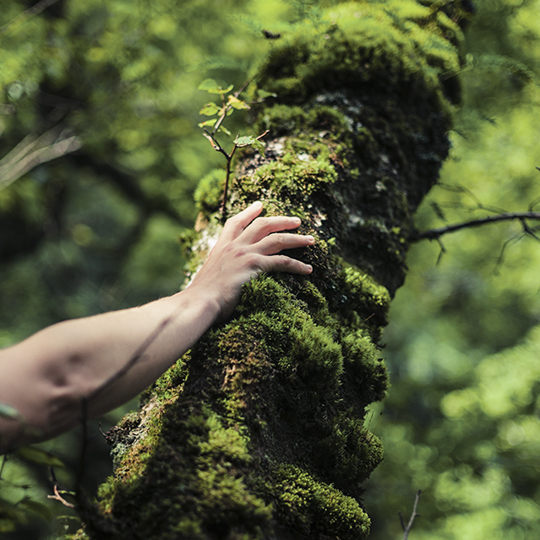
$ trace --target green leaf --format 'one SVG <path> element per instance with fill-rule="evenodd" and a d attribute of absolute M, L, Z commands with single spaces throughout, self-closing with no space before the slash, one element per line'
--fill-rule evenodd
<path fill-rule="evenodd" d="M 211 119 L 198 124 L 198 126 L 202 128 L 208 126 L 213 126 L 217 121 L 216 117 L 215 119 Z"/>
<path fill-rule="evenodd" d="M 258 97 L 262 99 L 264 99 L 270 97 L 277 97 L 277 94 L 269 92 L 266 91 L 262 89 L 258 89 L 257 92 Z"/>
<path fill-rule="evenodd" d="M 199 84 L 198 89 L 204 91 L 206 91 L 210 93 L 218 93 L 221 88 L 221 87 L 215 80 L 208 78 L 210 79 L 206 79 Z"/>
<path fill-rule="evenodd" d="M 231 132 L 226 128 L 222 125 L 221 125 L 218 130 L 218 132 L 224 132 L 226 135 L 231 136 L 232 136 Z"/>
<path fill-rule="evenodd" d="M 199 114 L 207 116 L 212 116 L 216 114 L 221 110 L 215 103 L 211 102 L 204 105 L 202 109 L 199 112 Z"/>
<path fill-rule="evenodd" d="M 42 503 L 29 499 L 24 499 L 18 503 L 18 506 L 25 508 L 30 511 L 42 517 L 47 521 L 51 521 L 53 517 L 51 511 L 47 506 Z"/>
<path fill-rule="evenodd" d="M 37 448 L 32 446 L 28 446 L 18 449 L 14 454 L 25 461 L 41 465 L 65 467 L 64 463 L 56 456 L 50 453 Z"/>
<path fill-rule="evenodd" d="M 239 147 L 243 147 L 251 145 L 255 143 L 256 141 L 255 137 L 251 136 L 237 136 L 234 142 L 235 142 L 236 146 Z"/>
<path fill-rule="evenodd" d="M 217 94 L 225 94 L 231 91 L 234 87 L 234 85 L 230 85 L 224 90 L 215 80 L 211 79 L 206 79 L 199 84 L 198 89 L 201 90 L 206 91 L 210 93 Z"/>
<path fill-rule="evenodd" d="M 7 404 L 3 403 L 0 402 L 0 417 L 7 418 L 15 419 L 19 419 L 20 417 L 20 413 L 13 407 Z"/>
<path fill-rule="evenodd" d="M 228 104 L 235 109 L 239 110 L 244 109 L 248 109 L 250 108 L 248 104 L 241 100 L 240 100 L 234 96 L 229 96 L 228 99 Z"/>
<path fill-rule="evenodd" d="M 266 144 L 263 142 L 259 140 L 257 140 L 253 143 L 253 147 L 255 147 L 260 153 L 260 154 L 264 156 Z"/>
<path fill-rule="evenodd" d="M 225 94 L 231 91 L 234 87 L 234 85 L 229 85 L 226 89 L 222 89 L 220 85 L 219 89 L 216 91 L 208 91 L 211 93 Z"/>
<path fill-rule="evenodd" d="M 237 136 L 234 142 L 236 147 L 240 148 L 248 146 L 252 146 L 256 148 L 260 153 L 264 155 L 265 143 L 256 138 L 252 136 Z"/>

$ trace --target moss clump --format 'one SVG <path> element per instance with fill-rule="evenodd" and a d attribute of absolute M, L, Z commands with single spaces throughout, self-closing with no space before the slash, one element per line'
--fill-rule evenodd
<path fill-rule="evenodd" d="M 331 107 L 325 106 L 310 107 L 308 110 L 301 107 L 292 105 L 275 104 L 265 108 L 264 111 L 257 119 L 255 130 L 261 132 L 267 130 L 271 131 L 276 138 L 285 133 L 288 135 L 294 134 L 296 136 L 315 131 L 324 136 L 325 142 L 329 136 L 336 140 L 340 140 L 342 136 L 347 134 L 349 130 L 349 126 L 342 114 Z"/>
<path fill-rule="evenodd" d="M 91 538 L 174 539 L 184 538 L 195 539 L 220 538 L 226 531 L 234 538 L 261 539 L 261 528 L 268 520 L 271 511 L 266 503 L 248 490 L 241 470 L 249 465 L 248 440 L 235 426 L 228 426 L 226 420 L 204 406 L 178 409 L 175 401 L 159 416 L 161 437 L 149 432 L 145 438 L 156 440 L 151 452 L 139 442 L 124 454 L 113 478 L 101 486 L 99 494 L 102 516 L 88 525 L 87 531 Z M 152 482 L 152 490 L 148 489 L 148 482 Z"/>
<path fill-rule="evenodd" d="M 420 78 L 439 101 L 439 106 L 450 113 L 451 109 L 448 102 L 459 101 L 459 96 L 454 85 L 445 82 L 459 73 L 463 58 L 461 54 L 462 36 L 460 29 L 434 2 L 432 6 L 423 6 L 413 0 L 392 0 L 383 3 L 363 1 L 343 3 L 327 11 L 318 25 L 311 27 L 303 26 L 287 37 L 274 49 L 261 70 L 261 80 L 265 88 L 286 100 L 305 102 L 313 92 L 322 87 L 333 89 L 341 87 L 346 80 L 346 86 L 373 84 L 377 86 L 393 86 L 405 80 Z"/>
<path fill-rule="evenodd" d="M 342 263 L 340 275 L 342 287 L 341 289 L 342 297 L 339 299 L 341 303 L 346 304 L 351 311 L 365 317 L 365 320 L 374 319 L 373 323 L 377 326 L 385 326 L 387 323 L 387 314 L 390 303 L 390 295 L 387 289 L 383 286 L 379 284 L 368 274 L 349 264 Z"/>
<path fill-rule="evenodd" d="M 363 418 L 359 418 L 357 412 L 353 408 L 339 412 L 334 416 L 331 427 L 327 433 L 321 433 L 320 439 L 315 447 L 314 451 L 325 463 L 325 467 L 321 474 L 323 478 L 344 492 L 358 494 L 361 483 L 368 479 L 370 475 L 383 459 L 383 448 L 379 439 L 365 428 Z"/>
<path fill-rule="evenodd" d="M 225 169 L 214 169 L 204 177 L 199 183 L 194 194 L 194 198 L 197 209 L 205 214 L 209 214 L 218 210 L 222 201 L 225 178 Z"/>
<path fill-rule="evenodd" d="M 288 523 L 291 528 L 307 538 L 335 538 L 357 540 L 366 538 L 369 531 L 369 519 L 356 500 L 346 496 L 332 486 L 316 480 L 310 475 L 297 467 L 289 465 L 281 465 L 276 472 L 276 482 L 272 488 L 275 503 L 276 511 L 284 522 Z"/>
<path fill-rule="evenodd" d="M 342 342 L 344 361 L 344 366 L 351 380 L 354 387 L 364 388 L 362 398 L 366 405 L 370 403 L 382 400 L 385 396 L 388 386 L 388 376 L 384 362 L 380 357 L 379 350 L 375 347 L 371 338 L 367 332 L 363 331 L 354 331 L 345 335 Z"/>
<path fill-rule="evenodd" d="M 251 326 L 256 328 L 262 345 L 274 361 L 274 366 L 285 377 L 297 377 L 322 392 L 329 392 L 337 387 L 343 367 L 343 360 L 340 344 L 335 341 L 334 324 L 317 324 L 310 315 L 308 305 L 294 296 L 285 286 L 269 276 L 264 276 L 248 284 L 241 304 L 238 309 L 241 316 L 231 326 L 240 325 L 245 333 Z M 221 344 L 223 349 L 231 340 L 230 334 L 226 334 Z M 329 312 L 323 322 L 329 322 L 330 317 Z"/>
<path fill-rule="evenodd" d="M 237 182 L 240 187 L 239 192 L 243 198 L 254 199 L 264 196 L 265 200 L 274 201 L 281 207 L 285 206 L 294 207 L 298 206 L 298 201 L 306 196 L 315 196 L 325 190 L 327 184 L 334 183 L 338 177 L 335 167 L 331 160 L 332 147 L 325 143 L 316 142 L 305 137 L 289 137 L 282 142 L 278 141 L 269 144 L 266 153 L 272 155 L 279 155 L 279 160 L 269 160 L 265 163 L 261 163 L 254 173 L 240 174 L 237 178 Z"/>

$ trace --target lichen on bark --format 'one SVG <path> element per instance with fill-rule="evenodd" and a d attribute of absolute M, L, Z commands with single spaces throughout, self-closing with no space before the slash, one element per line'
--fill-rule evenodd
<path fill-rule="evenodd" d="M 279 96 L 266 101 L 255 113 L 253 132 L 269 129 L 265 154 L 246 150 L 236 164 L 234 188 L 228 203 L 231 214 L 255 200 L 263 200 L 267 214 L 286 213 L 302 217 L 303 231 L 317 236 L 316 247 L 295 254 L 314 265 L 312 276 L 264 275 L 245 286 L 243 297 L 231 320 L 210 330 L 191 351 L 144 394 L 140 411 L 125 418 L 111 433 L 116 474 L 100 488 L 97 504 L 82 509 L 86 534 L 92 538 L 167 539 L 366 539 L 370 522 L 362 503 L 362 485 L 382 458 L 382 444 L 365 426 L 366 405 L 383 398 L 389 382 L 379 346 L 391 298 L 404 279 L 406 253 L 416 207 L 436 180 L 446 153 L 453 106 L 459 99 L 458 73 L 462 59 L 459 2 L 390 1 L 345 3 L 325 12 L 316 25 L 308 23 L 280 39 L 258 71 L 257 85 Z M 202 194 L 198 236 L 193 243 L 193 269 L 220 230 L 217 201 Z M 209 178 L 219 183 L 222 175 Z"/>

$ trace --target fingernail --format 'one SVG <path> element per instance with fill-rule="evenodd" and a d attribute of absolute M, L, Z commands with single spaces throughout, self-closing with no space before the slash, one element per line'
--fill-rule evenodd
<path fill-rule="evenodd" d="M 314 243 L 315 240 L 313 236 L 307 236 L 307 238 L 310 243 Z"/>
<path fill-rule="evenodd" d="M 262 207 L 263 205 L 264 204 L 260 201 L 257 201 L 252 204 L 252 207 Z"/>
<path fill-rule="evenodd" d="M 308 272 L 312 272 L 313 271 L 313 267 L 310 265 L 306 265 L 308 270 L 310 271 Z"/>

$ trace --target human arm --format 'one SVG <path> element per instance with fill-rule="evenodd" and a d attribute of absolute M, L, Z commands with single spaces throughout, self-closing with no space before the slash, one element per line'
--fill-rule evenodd
<path fill-rule="evenodd" d="M 308 246 L 313 243 L 312 237 L 280 232 L 297 228 L 301 222 L 296 218 L 278 217 L 256 219 L 262 209 L 262 203 L 256 203 L 226 222 L 221 235 L 206 262 L 186 289 L 174 295 L 138 307 L 60 323 L 39 332 L 21 343 L 0 351 L 0 402 L 10 405 L 24 418 L 24 423 L 0 417 L 0 452 L 38 440 L 49 438 L 74 426 L 80 421 L 82 402 L 87 401 L 89 417 L 98 416 L 134 397 L 156 379 L 190 348 L 215 321 L 229 317 L 240 297 L 242 284 L 263 272 L 284 271 L 307 275 L 312 268 L 299 261 L 279 254 L 281 250 Z"/>

